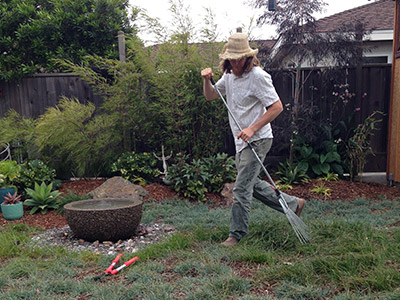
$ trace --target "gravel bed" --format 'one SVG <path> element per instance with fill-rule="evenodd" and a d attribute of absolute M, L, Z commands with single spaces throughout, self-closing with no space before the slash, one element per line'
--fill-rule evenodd
<path fill-rule="evenodd" d="M 165 224 L 155 224 L 141 224 L 138 226 L 136 234 L 129 239 L 125 240 L 119 240 L 118 242 L 104 241 L 102 242 L 96 241 L 92 243 L 76 237 L 68 225 L 60 228 L 56 228 L 45 231 L 45 232 L 35 236 L 31 240 L 31 245 L 36 246 L 48 246 L 53 247 L 62 246 L 71 251 L 82 251 L 87 250 L 106 255 L 114 255 L 121 252 L 130 253 L 134 253 L 148 245 L 162 240 L 168 236 L 172 235 L 175 231 L 175 227 Z"/>

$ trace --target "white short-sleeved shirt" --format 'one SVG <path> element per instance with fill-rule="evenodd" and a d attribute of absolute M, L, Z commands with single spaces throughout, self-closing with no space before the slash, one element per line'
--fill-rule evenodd
<path fill-rule="evenodd" d="M 279 97 L 273 85 L 272 80 L 270 75 L 259 67 L 253 67 L 251 71 L 242 75 L 242 77 L 238 77 L 232 73 L 224 73 L 220 80 L 215 84 L 221 93 L 226 96 L 226 100 L 229 107 L 242 129 L 248 128 L 263 116 L 266 111 L 266 108 L 279 100 Z M 236 138 L 240 131 L 229 113 L 229 122 L 234 137 L 237 153 L 244 149 L 248 144 L 241 139 Z M 267 124 L 254 134 L 249 143 L 263 138 L 273 138 L 271 125 Z"/>

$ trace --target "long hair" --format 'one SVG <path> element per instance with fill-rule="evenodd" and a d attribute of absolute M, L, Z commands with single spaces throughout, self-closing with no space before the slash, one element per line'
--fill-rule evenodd
<path fill-rule="evenodd" d="M 256 56 L 249 56 L 251 57 L 247 57 L 246 61 L 243 67 L 243 73 L 246 73 L 251 71 L 254 66 L 260 66 L 260 62 Z M 232 67 L 230 63 L 229 59 L 224 59 L 226 60 L 221 61 L 220 66 L 221 71 L 225 73 L 232 73 Z"/>

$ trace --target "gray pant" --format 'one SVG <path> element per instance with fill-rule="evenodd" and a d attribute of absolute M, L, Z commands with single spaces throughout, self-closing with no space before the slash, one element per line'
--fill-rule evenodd
<path fill-rule="evenodd" d="M 233 190 L 233 204 L 230 222 L 230 232 L 229 236 L 233 237 L 239 240 L 248 233 L 249 217 L 251 203 L 253 197 L 259 200 L 268 206 L 278 211 L 283 212 L 279 199 L 271 185 L 258 177 L 262 167 L 249 147 L 247 147 L 237 154 L 235 158 L 237 171 L 238 172 L 235 184 Z M 262 139 L 252 143 L 253 147 L 260 158 L 263 162 L 272 144 L 272 139 Z M 296 211 L 298 204 L 298 198 L 284 193 L 281 193 L 291 210 Z"/>

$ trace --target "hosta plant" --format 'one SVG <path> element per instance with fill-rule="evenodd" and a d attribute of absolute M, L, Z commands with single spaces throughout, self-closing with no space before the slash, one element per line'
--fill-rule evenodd
<path fill-rule="evenodd" d="M 24 201 L 24 205 L 33 206 L 29 214 L 33 214 L 39 211 L 43 214 L 46 214 L 49 209 L 57 209 L 58 205 L 57 200 L 61 193 L 57 190 L 52 191 L 53 184 L 46 185 L 43 181 L 41 185 L 35 182 L 35 186 L 34 189 L 26 188 L 25 190 L 29 198 Z"/>

